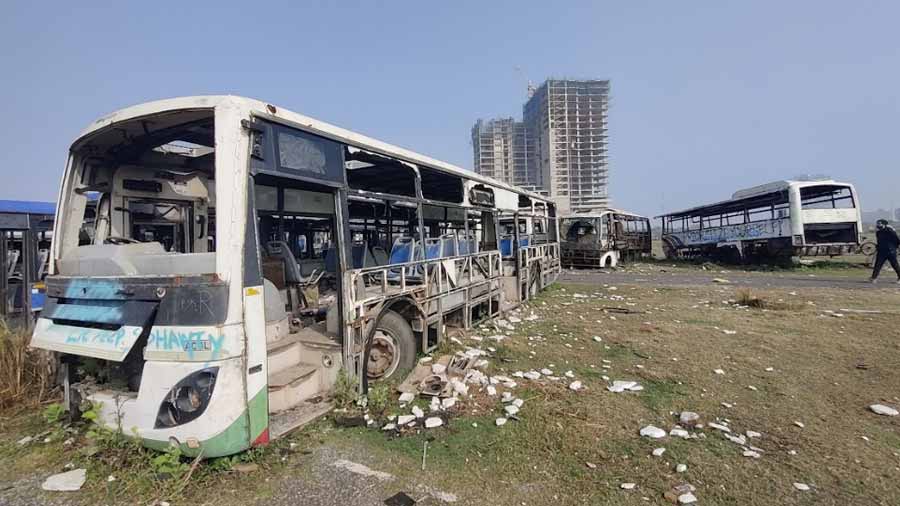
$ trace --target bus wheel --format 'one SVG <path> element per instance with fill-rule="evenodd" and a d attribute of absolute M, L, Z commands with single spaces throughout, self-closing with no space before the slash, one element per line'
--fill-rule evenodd
<path fill-rule="evenodd" d="M 398 313 L 388 310 L 382 317 L 374 333 L 366 369 L 367 377 L 371 380 L 380 380 L 389 378 L 399 370 L 411 370 L 416 364 L 416 349 L 414 336 L 411 328 L 407 321 Z"/>

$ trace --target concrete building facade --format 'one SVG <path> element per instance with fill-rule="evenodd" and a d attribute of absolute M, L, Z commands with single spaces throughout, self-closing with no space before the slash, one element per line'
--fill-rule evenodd
<path fill-rule="evenodd" d="M 610 84 L 608 80 L 565 80 L 549 79 L 532 91 L 523 109 L 523 120 L 520 124 L 511 118 L 477 121 L 472 130 L 475 171 L 549 196 L 556 202 L 561 213 L 590 210 L 608 207 L 608 116 Z"/>

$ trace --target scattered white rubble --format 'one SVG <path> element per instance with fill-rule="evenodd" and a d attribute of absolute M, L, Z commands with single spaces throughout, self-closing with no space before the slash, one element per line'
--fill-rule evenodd
<path fill-rule="evenodd" d="M 395 476 L 384 472 L 373 470 L 365 465 L 341 459 L 332 463 L 332 466 L 342 468 L 352 473 L 368 477 L 373 477 L 383 481 L 392 480 Z"/>
<path fill-rule="evenodd" d="M 80 490 L 86 480 L 86 469 L 81 468 L 70 471 L 49 476 L 42 484 L 42 489 L 49 491 L 75 491 Z"/>
<path fill-rule="evenodd" d="M 802 422 L 798 421 L 794 421 L 793 424 L 798 427 L 801 428 L 805 428 L 805 426 Z"/>
<path fill-rule="evenodd" d="M 26 436 L 21 439 L 16 443 L 20 446 L 24 446 L 33 441 L 35 439 L 31 436 Z"/>
<path fill-rule="evenodd" d="M 111 483 L 112 482 L 116 481 L 116 477 L 113 475 L 109 475 L 107 478 L 107 482 Z"/>
<path fill-rule="evenodd" d="M 400 415 L 397 419 L 397 424 L 400 426 L 406 425 L 416 420 L 416 416 L 414 415 Z"/>
<path fill-rule="evenodd" d="M 670 436 L 683 438 L 685 439 L 690 438 L 690 434 L 687 430 L 680 428 L 677 427 L 672 429 L 669 433 Z"/>
<path fill-rule="evenodd" d="M 750 430 L 748 430 L 744 432 L 748 438 L 758 438 L 762 436 L 762 434 L 758 432 Z"/>
<path fill-rule="evenodd" d="M 436 375 L 438 375 L 443 374 L 446 370 L 446 366 L 442 364 L 436 363 L 432 365 L 432 373 Z"/>
<path fill-rule="evenodd" d="M 457 398 L 453 397 L 448 397 L 441 400 L 441 407 L 444 409 L 449 409 L 453 407 L 456 403 L 457 402 Z"/>
<path fill-rule="evenodd" d="M 900 413 L 898 410 L 888 406 L 880 404 L 874 404 L 869 406 L 869 409 L 873 412 L 880 415 L 889 416 L 898 416 Z"/>
<path fill-rule="evenodd" d="M 577 380 L 569 384 L 568 388 L 573 391 L 577 391 L 582 389 L 583 387 L 582 382 Z"/>
<path fill-rule="evenodd" d="M 425 420 L 425 427 L 428 428 L 434 428 L 439 427 L 443 425 L 443 421 L 441 418 L 437 417 L 431 417 Z"/>
<path fill-rule="evenodd" d="M 593 339 L 594 341 L 599 343 L 602 342 L 602 338 L 599 336 L 593 336 Z"/>
<path fill-rule="evenodd" d="M 424 417 L 424 413 L 422 409 L 421 408 L 417 406 L 413 406 L 411 411 L 413 415 L 417 418 L 422 418 Z"/>
<path fill-rule="evenodd" d="M 507 420 L 508 419 L 500 417 L 502 418 L 497 418 L 495 422 L 497 427 L 505 425 L 507 422 Z"/>
<path fill-rule="evenodd" d="M 504 407 L 504 411 L 510 416 L 516 415 L 519 411 L 519 407 L 512 404 L 510 404 Z"/>
<path fill-rule="evenodd" d="M 622 483 L 621 485 L 620 483 L 620 488 L 624 490 L 631 490 L 635 488 L 637 484 L 633 483 Z"/>
<path fill-rule="evenodd" d="M 486 388 L 488 396 L 495 396 L 497 393 L 497 391 L 495 387 L 491 385 L 490 385 Z"/>
<path fill-rule="evenodd" d="M 733 335 L 737 334 L 737 331 L 725 329 L 723 329 L 722 332 L 727 335 Z"/>
<path fill-rule="evenodd" d="M 649 437 L 654 439 L 658 439 L 662 438 L 666 436 L 666 431 L 660 428 L 656 427 L 652 425 L 648 425 L 640 430 L 640 435 L 645 437 Z"/>
<path fill-rule="evenodd" d="M 724 432 L 731 432 L 730 428 L 725 425 L 713 422 L 711 422 L 707 425 L 711 428 Z"/>
<path fill-rule="evenodd" d="M 405 392 L 400 395 L 399 400 L 400 403 L 407 403 L 411 402 L 415 399 L 416 395 L 413 393 L 409 392 Z"/>
<path fill-rule="evenodd" d="M 516 406 L 517 407 L 521 408 L 524 403 L 524 400 L 519 398 L 517 398 L 512 401 L 512 404 Z"/>
<path fill-rule="evenodd" d="M 542 368 L 544 369 L 541 369 L 540 373 L 545 376 L 551 376 L 553 375 L 553 371 L 547 368 Z"/>
<path fill-rule="evenodd" d="M 526 379 L 535 380 L 540 379 L 541 375 L 539 372 L 535 371 L 529 371 L 525 373 L 523 375 Z"/>
<path fill-rule="evenodd" d="M 761 457 L 760 453 L 756 451 L 750 450 L 746 450 L 742 453 L 744 457 L 749 457 L 757 459 Z"/>
<path fill-rule="evenodd" d="M 658 457 L 662 456 L 665 452 L 667 448 L 662 447 L 658 447 L 660 448 L 657 448 L 652 451 L 652 455 Z"/>
<path fill-rule="evenodd" d="M 387 423 L 382 429 L 382 430 L 387 431 L 394 430 L 397 428 L 397 424 L 395 423 Z"/>
<path fill-rule="evenodd" d="M 678 473 L 683 473 L 687 471 L 687 465 L 685 464 L 677 464 L 675 468 L 675 471 Z"/>
<path fill-rule="evenodd" d="M 724 375 L 725 373 L 726 372 L 722 369 L 715 369 L 714 372 L 715 374 L 720 375 Z"/>
<path fill-rule="evenodd" d="M 699 422 L 700 418 L 699 414 L 692 412 L 688 411 L 684 411 L 680 413 L 679 418 L 680 423 L 686 426 L 692 426 Z"/>
<path fill-rule="evenodd" d="M 694 504 L 697 500 L 696 496 L 692 492 L 688 492 L 678 496 L 678 502 L 681 504 Z"/>
<path fill-rule="evenodd" d="M 626 391 L 639 391 L 644 388 L 634 381 L 627 381 L 615 380 L 611 385 L 607 387 L 607 390 L 614 393 L 620 393 Z"/>
<path fill-rule="evenodd" d="M 808 484 L 798 482 L 794 482 L 793 485 L 794 488 L 800 491 L 806 491 L 810 490 L 810 488 Z"/>

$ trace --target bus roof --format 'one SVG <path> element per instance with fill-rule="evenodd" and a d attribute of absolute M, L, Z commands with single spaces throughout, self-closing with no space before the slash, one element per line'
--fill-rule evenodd
<path fill-rule="evenodd" d="M 0 200 L 0 213 L 13 214 L 51 215 L 55 215 L 56 204 L 51 202 L 26 201 L 8 200 Z"/>
<path fill-rule="evenodd" d="M 238 96 L 221 95 L 217 96 L 192 96 L 173 98 L 147 102 L 118 110 L 96 120 L 81 133 L 73 145 L 91 134 L 117 123 L 165 112 L 186 109 L 211 109 L 221 106 L 237 108 L 265 117 L 280 119 L 317 134 L 419 165 L 425 166 L 513 192 L 541 202 L 552 203 L 548 198 L 457 166 L 324 122 L 257 100 Z"/>
<path fill-rule="evenodd" d="M 656 218 L 681 216 L 698 214 L 702 212 L 716 213 L 736 205 L 742 204 L 764 196 L 782 192 L 792 187 L 825 186 L 840 186 L 853 187 L 848 183 L 839 182 L 829 179 L 817 179 L 813 180 L 781 180 L 760 185 L 734 192 L 731 199 L 694 207 L 679 211 L 656 216 Z"/>
<path fill-rule="evenodd" d="M 571 218 L 598 218 L 611 213 L 628 216 L 647 219 L 647 217 L 642 215 L 614 208 L 603 208 L 599 209 L 595 209 L 581 212 L 575 212 L 560 217 L 564 219 Z"/>

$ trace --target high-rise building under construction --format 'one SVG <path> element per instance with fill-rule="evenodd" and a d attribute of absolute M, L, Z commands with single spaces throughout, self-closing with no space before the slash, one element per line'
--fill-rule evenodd
<path fill-rule="evenodd" d="M 512 184 L 548 195 L 557 202 L 560 213 L 591 210 L 608 206 L 608 113 L 610 84 L 608 80 L 565 80 L 549 79 L 532 91 L 523 109 L 523 122 L 519 123 L 510 118 L 477 122 L 472 132 L 476 171 Z"/>

